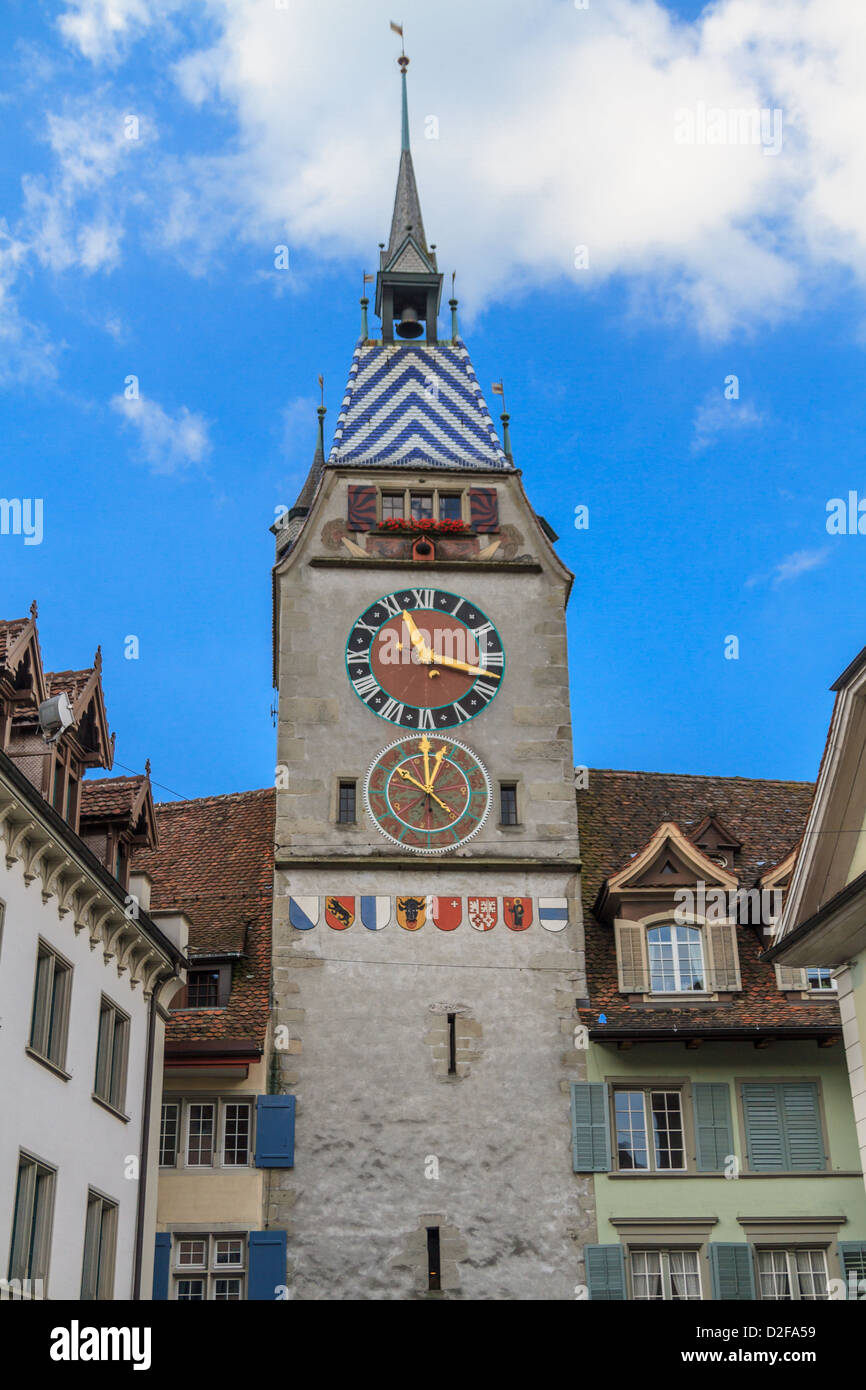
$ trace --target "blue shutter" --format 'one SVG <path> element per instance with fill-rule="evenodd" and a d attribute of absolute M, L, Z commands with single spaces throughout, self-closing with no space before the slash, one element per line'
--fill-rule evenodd
<path fill-rule="evenodd" d="M 699 1171 L 718 1171 L 723 1169 L 727 1158 L 733 1151 L 733 1142 L 729 1086 L 725 1083 L 694 1083 L 692 1090 L 696 1139 L 697 1167 Z"/>
<path fill-rule="evenodd" d="M 610 1139 L 608 1115 L 608 1088 L 605 1083 L 572 1083 L 572 1114 L 573 1168 L 576 1173 L 610 1171 L 611 1165 Z"/>
<path fill-rule="evenodd" d="M 627 1299 L 623 1248 L 619 1243 L 608 1245 L 588 1245 L 584 1247 L 584 1254 L 589 1297 L 591 1301 L 623 1301 Z"/>
<path fill-rule="evenodd" d="M 278 1229 L 261 1232 L 251 1231 L 249 1235 L 249 1279 L 248 1300 L 273 1301 L 278 1297 L 278 1291 L 286 1285 L 287 1253 L 287 1233 Z"/>
<path fill-rule="evenodd" d="M 756 1298 L 752 1249 L 747 1243 L 710 1243 L 709 1248 L 714 1300 L 752 1301 Z"/>
<path fill-rule="evenodd" d="M 255 1163 L 256 1167 L 279 1168 L 294 1167 L 295 1096 L 291 1095 L 262 1095 L 257 1097 L 256 1112 L 256 1140 Z"/>
<path fill-rule="evenodd" d="M 866 1279 L 866 1243 L 860 1242 L 839 1242 L 838 1249 L 842 1273 L 846 1283 L 846 1299 L 859 1299 L 859 1282 Z"/>
<path fill-rule="evenodd" d="M 827 1164 L 824 1148 L 817 1084 L 813 1082 L 800 1083 L 785 1083 L 780 1086 L 781 1096 L 781 1111 L 786 1131 L 789 1169 L 802 1171 L 825 1171 Z"/>
<path fill-rule="evenodd" d="M 157 1233 L 155 1239 L 155 1253 L 154 1258 L 152 1300 L 168 1300 L 168 1295 L 171 1243 L 172 1237 L 170 1233 Z"/>
<path fill-rule="evenodd" d="M 747 1150 L 747 1161 L 749 1169 L 756 1172 L 785 1171 L 788 1166 L 787 1156 L 780 1102 L 779 1088 L 771 1084 L 746 1083 L 742 1088 L 742 1098 Z"/>

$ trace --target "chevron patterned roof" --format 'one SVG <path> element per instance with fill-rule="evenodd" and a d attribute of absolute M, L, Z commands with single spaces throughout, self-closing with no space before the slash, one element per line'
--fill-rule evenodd
<path fill-rule="evenodd" d="M 373 344 L 361 342 L 356 348 L 329 458 L 331 464 L 430 466 L 505 469 L 510 466 L 499 440 L 464 344 L 459 339 L 447 344 Z"/>

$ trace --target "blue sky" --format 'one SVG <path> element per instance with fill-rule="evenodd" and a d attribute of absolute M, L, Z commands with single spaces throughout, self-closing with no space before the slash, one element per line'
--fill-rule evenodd
<path fill-rule="evenodd" d="M 828 535 L 827 501 L 865 490 L 863 392 L 866 171 L 859 145 L 866 109 L 855 58 L 864 16 L 834 0 L 734 0 L 711 7 L 594 0 L 586 13 L 564 0 L 438 6 L 366 4 L 223 0 L 6 0 L 1 17 L 0 436 L 3 496 L 44 499 L 43 543 L 2 534 L 3 616 L 22 616 L 36 596 L 44 658 L 52 669 L 88 665 L 99 642 L 119 770 L 152 761 L 155 782 L 187 797 L 267 785 L 272 778 L 270 565 L 274 508 L 292 503 L 313 452 L 318 372 L 324 373 L 330 439 L 358 329 L 360 278 L 388 230 L 399 146 L 399 91 L 389 17 L 406 22 L 413 144 L 428 238 L 438 244 L 441 268 L 457 270 L 464 333 L 482 386 L 504 377 L 516 459 L 533 503 L 555 528 L 575 582 L 569 609 L 575 761 L 593 766 L 807 779 L 815 776 L 831 707 L 828 686 L 866 641 L 863 606 L 866 535 Z M 676 119 L 704 108 L 781 110 L 782 148 L 684 146 L 671 137 Z M 574 530 L 574 506 L 589 506 L 590 528 Z M 290 270 L 273 268 L 278 244 L 290 246 Z M 139 378 L 140 402 L 123 401 L 128 376 Z M 126 637 L 139 638 L 139 660 L 124 659 Z M 576 246 L 588 245 L 589 268 L 574 266 Z M 728 636 L 739 638 L 739 659 L 724 659 Z M 729 376 L 738 377 L 739 399 L 724 399 Z"/>

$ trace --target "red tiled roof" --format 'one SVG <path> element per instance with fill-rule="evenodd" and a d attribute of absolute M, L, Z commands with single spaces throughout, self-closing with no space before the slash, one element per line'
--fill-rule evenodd
<path fill-rule="evenodd" d="M 234 963 L 230 1001 L 225 1009 L 176 1013 L 167 1026 L 167 1043 L 225 1038 L 253 1040 L 263 1047 L 269 1015 L 275 790 L 262 790 L 156 805 L 159 849 L 135 852 L 131 868 L 148 873 L 153 881 L 151 904 L 152 911 L 173 909 L 184 912 L 191 922 L 189 956 L 241 952 L 243 957 Z"/>
<path fill-rule="evenodd" d="M 81 781 L 81 819 L 89 818 L 130 815 L 143 784 L 147 781 L 144 774 L 130 776 Z"/>
<path fill-rule="evenodd" d="M 73 701 L 81 692 L 93 674 L 93 668 L 86 670 L 74 671 L 70 670 L 59 672 L 45 672 L 45 678 L 50 698 L 62 691 L 66 691 Z"/>
<path fill-rule="evenodd" d="M 591 910 L 603 881 L 620 869 L 646 844 L 662 821 L 675 821 L 687 837 L 696 831 L 708 814 L 715 813 L 743 843 L 732 867 L 742 888 L 753 888 L 757 879 L 796 847 L 804 829 L 813 793 L 812 783 L 590 769 L 588 790 L 576 793 L 582 861 L 582 893 L 590 1007 L 579 1010 L 582 1021 L 594 1029 L 602 1012 L 609 1028 L 669 1029 L 674 1028 L 808 1028 L 816 1025 L 839 1026 L 838 1009 L 834 1003 L 792 1003 L 778 990 L 774 968 L 758 959 L 769 943 L 752 926 L 737 927 L 742 986 L 732 1006 L 656 1009 L 631 1004 L 618 991 L 614 930 L 597 919 Z"/>

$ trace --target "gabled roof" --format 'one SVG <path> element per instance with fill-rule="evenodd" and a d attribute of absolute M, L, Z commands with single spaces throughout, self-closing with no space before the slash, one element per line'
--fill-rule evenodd
<path fill-rule="evenodd" d="M 102 767 L 110 769 L 113 762 L 114 736 L 109 729 L 101 681 L 102 662 L 101 649 L 97 648 L 93 667 L 80 670 L 68 670 L 57 672 L 47 672 L 45 676 L 49 697 L 64 691 L 68 694 L 75 718 L 77 728 L 90 711 Z"/>
<path fill-rule="evenodd" d="M 687 838 L 675 821 L 666 821 L 659 825 L 645 845 L 617 872 L 609 876 L 601 886 L 594 910 L 599 915 L 605 914 L 608 904 L 615 905 L 625 894 L 657 893 L 669 882 L 672 887 L 681 883 L 701 880 L 707 884 L 724 889 L 736 889 L 737 878 L 724 870 Z"/>
<path fill-rule="evenodd" d="M 167 1043 L 246 1038 L 263 1047 L 268 1023 L 270 977 L 275 793 L 273 788 L 156 805 L 159 848 L 134 851 L 131 871 L 147 873 L 152 879 L 151 912 L 174 910 L 185 913 L 190 922 L 188 956 L 229 956 L 242 952 L 242 959 L 235 965 L 228 1008 L 174 1014 L 167 1026 Z"/>
<path fill-rule="evenodd" d="M 21 663 L 30 651 L 35 700 L 37 704 L 46 698 L 48 693 L 42 662 L 36 622 L 37 612 L 35 601 L 31 607 L 30 617 L 12 620 L 0 620 L 0 679 L 5 678 L 7 682 L 14 683 Z"/>
<path fill-rule="evenodd" d="M 615 940 L 612 928 L 585 906 L 594 902 L 604 881 L 621 875 L 622 865 L 633 867 L 641 852 L 656 840 L 660 823 L 673 822 L 688 839 L 690 828 L 700 826 L 712 807 L 742 844 L 739 885 L 750 889 L 763 871 L 780 865 L 799 841 L 812 797 L 812 784 L 804 783 L 590 769 L 587 789 L 577 792 L 589 1005 L 578 1012 L 595 1037 L 615 1030 L 683 1035 L 742 1030 L 752 1034 L 787 1032 L 791 1036 L 825 1036 L 839 1030 L 838 1007 L 832 1001 L 790 1003 L 777 986 L 774 969 L 760 958 L 769 941 L 751 927 L 736 928 L 743 990 L 733 996 L 733 1004 L 651 1007 L 632 1005 L 618 989 Z M 718 877 L 724 873 L 717 864 L 712 867 Z M 599 1026 L 602 1013 L 608 1022 Z"/>
<path fill-rule="evenodd" d="M 118 827 L 145 836 L 150 844 L 155 844 L 157 832 L 149 775 L 145 773 L 130 776 L 81 781 L 80 825 L 114 822 Z"/>
<path fill-rule="evenodd" d="M 450 344 L 372 344 L 359 341 L 354 354 L 329 459 L 330 463 L 368 466 L 396 464 L 411 467 L 506 469 L 510 467 L 498 437 L 464 343 L 459 338 Z"/>

